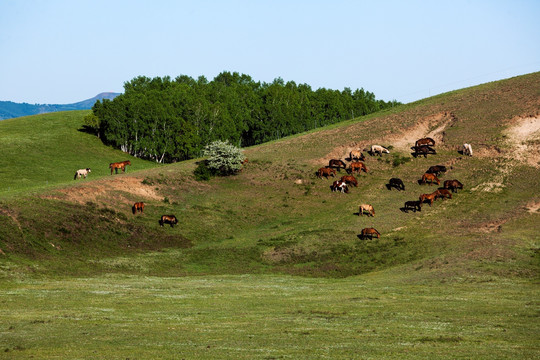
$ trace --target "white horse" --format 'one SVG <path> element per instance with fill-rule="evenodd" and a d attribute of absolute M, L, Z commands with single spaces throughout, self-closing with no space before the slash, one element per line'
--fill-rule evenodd
<path fill-rule="evenodd" d="M 464 144 L 463 145 L 463 155 L 473 156 L 473 152 L 472 147 L 470 144 L 466 143 Z"/>
<path fill-rule="evenodd" d="M 81 178 L 81 176 L 84 176 L 85 179 L 87 176 L 91 171 L 90 167 L 85 169 L 81 169 L 77 170 L 75 174 L 74 179 L 75 181 L 77 178 Z"/>
<path fill-rule="evenodd" d="M 378 153 L 381 157 L 383 153 L 390 153 L 389 150 L 384 147 L 380 145 L 372 145 L 371 148 L 371 153 L 373 154 Z"/>

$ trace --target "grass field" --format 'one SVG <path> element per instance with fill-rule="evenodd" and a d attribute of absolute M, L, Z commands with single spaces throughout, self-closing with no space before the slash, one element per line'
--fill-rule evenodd
<path fill-rule="evenodd" d="M 308 133 L 245 149 L 249 161 L 239 175 L 197 183 L 192 175 L 196 160 L 161 166 L 134 158 L 127 174 L 109 175 L 108 163 L 130 157 L 100 144 L 99 139 L 79 131 L 85 112 L 71 112 L 0 121 L 0 141 L 7 142 L 0 163 L 0 352 L 8 358 L 129 359 L 166 358 L 351 358 L 366 359 L 407 358 L 530 359 L 540 357 L 539 332 L 540 198 L 540 133 L 536 127 L 540 113 L 540 72 L 445 94 Z M 367 173 L 358 174 L 359 186 L 346 194 L 330 192 L 331 179 L 317 179 L 314 172 L 333 158 L 345 159 L 351 149 L 361 149 L 376 143 L 391 147 L 390 155 L 366 158 Z M 404 202 L 435 190 L 435 185 L 419 185 L 418 180 L 429 166 L 438 164 L 449 167 L 441 180 L 458 179 L 466 186 L 451 198 L 424 205 L 420 213 L 401 212 Z M 416 138 L 429 135 L 436 139 L 437 155 L 413 159 L 409 149 Z M 161 214 L 175 214 L 180 220 L 177 228 L 160 228 L 157 222 Z M 373 226 L 381 232 L 381 239 L 359 240 L 360 229 Z M 392 176 L 404 179 L 406 191 L 388 190 L 385 185 Z M 370 203 L 376 208 L 376 217 L 358 216 L 358 204 Z M 90 179 L 73 181 L 75 169 L 91 166 Z M 465 142 L 473 143 L 475 157 L 462 156 L 456 149 Z M 134 201 L 146 202 L 145 214 L 132 215 L 130 208 Z"/>

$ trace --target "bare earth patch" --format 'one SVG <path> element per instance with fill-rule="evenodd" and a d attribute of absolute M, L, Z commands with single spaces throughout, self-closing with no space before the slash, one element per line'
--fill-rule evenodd
<path fill-rule="evenodd" d="M 512 155 L 515 159 L 526 162 L 529 165 L 540 169 L 540 115 L 530 117 L 518 118 L 511 120 L 512 124 L 505 132 L 508 144 L 512 149 Z"/>
<path fill-rule="evenodd" d="M 110 179 L 93 181 L 81 186 L 75 186 L 58 190 L 61 195 L 59 196 L 47 196 L 45 197 L 61 199 L 84 204 L 90 201 L 94 202 L 102 197 L 107 197 L 109 192 L 114 191 L 120 191 L 128 193 L 142 199 L 158 200 L 162 200 L 163 197 L 157 194 L 155 190 L 152 186 L 143 184 L 141 179 L 139 178 L 127 176 L 121 176 Z M 127 199 L 123 199 L 127 203 Z"/>

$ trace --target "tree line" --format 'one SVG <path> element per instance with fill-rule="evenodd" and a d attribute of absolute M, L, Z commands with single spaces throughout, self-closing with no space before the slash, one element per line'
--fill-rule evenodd
<path fill-rule="evenodd" d="M 396 105 L 397 101 L 387 102 L 376 99 L 373 93 L 361 89 L 353 91 L 347 87 L 342 91 L 321 88 L 314 91 L 309 85 L 290 81 L 285 83 L 280 77 L 271 83 L 256 82 L 248 75 L 223 71 L 210 82 L 203 75 L 196 79 L 183 75 L 172 80 L 169 76 L 151 78 L 140 76 L 124 84 L 124 93 L 111 100 L 96 101 L 91 113 L 85 120 L 86 128 L 95 132 L 105 144 L 114 146 L 137 157 L 163 162 L 171 162 L 198 157 L 205 146 L 216 140 L 228 141 L 240 147 L 251 146 L 367 114 Z"/>

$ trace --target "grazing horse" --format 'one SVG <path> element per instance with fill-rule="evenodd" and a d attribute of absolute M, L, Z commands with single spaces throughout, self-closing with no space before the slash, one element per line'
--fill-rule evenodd
<path fill-rule="evenodd" d="M 334 177 L 336 174 L 336 170 L 332 168 L 322 167 L 324 168 L 320 168 L 317 172 L 317 177 L 322 179 L 323 176 L 327 178 L 330 176 Z"/>
<path fill-rule="evenodd" d="M 437 176 L 438 176 L 442 173 L 446 172 L 447 170 L 445 166 L 441 165 L 435 165 L 437 166 L 432 166 L 425 172 L 430 174 L 434 174 Z"/>
<path fill-rule="evenodd" d="M 424 175 L 423 173 L 421 180 L 421 184 L 423 184 L 427 183 L 428 180 L 429 182 L 429 184 L 432 185 L 433 181 L 434 183 L 435 181 L 438 186 L 440 184 L 440 180 L 433 174 L 425 173 Z"/>
<path fill-rule="evenodd" d="M 172 227 L 179 222 L 175 216 L 176 215 L 162 215 L 160 220 L 159 221 L 160 226 L 163 227 L 164 224 L 170 224 L 171 228 Z"/>
<path fill-rule="evenodd" d="M 74 179 L 75 181 L 77 178 L 81 178 L 82 175 L 85 179 L 87 176 L 91 171 L 90 167 L 85 169 L 81 169 L 77 170 L 75 174 Z"/>
<path fill-rule="evenodd" d="M 344 170 L 345 168 L 346 170 L 346 165 L 342 160 L 334 159 L 330 159 L 328 167 L 331 168 L 337 168 L 339 172 L 342 166 Z"/>
<path fill-rule="evenodd" d="M 463 184 L 459 182 L 460 181 L 453 179 L 455 180 L 448 180 L 444 181 L 444 189 L 448 189 L 452 191 L 457 193 L 457 189 L 463 189 Z"/>
<path fill-rule="evenodd" d="M 370 239 L 373 239 L 373 236 L 375 236 L 379 239 L 381 234 L 374 228 L 365 228 L 361 230 L 361 238 L 364 239 L 368 237 L 369 235 Z"/>
<path fill-rule="evenodd" d="M 139 211 L 142 213 L 143 213 L 144 207 L 145 206 L 144 202 L 137 202 L 132 206 L 132 210 L 133 214 L 136 214 L 138 210 Z"/>
<path fill-rule="evenodd" d="M 343 193 L 347 193 L 349 192 L 348 187 L 346 182 L 341 180 L 336 180 L 338 181 L 334 181 L 331 187 L 331 188 L 333 192 L 339 191 Z"/>
<path fill-rule="evenodd" d="M 463 145 L 463 155 L 467 155 L 472 157 L 473 156 L 473 152 L 472 147 L 470 144 L 466 143 L 464 144 Z"/>
<path fill-rule="evenodd" d="M 417 156 L 422 155 L 426 158 L 428 154 L 436 154 L 436 150 L 431 147 L 427 145 L 422 145 L 420 146 L 415 146 L 411 148 L 414 151 L 413 156 L 415 157 L 419 157 Z"/>
<path fill-rule="evenodd" d="M 437 192 L 433 192 L 435 193 L 428 194 L 424 194 L 420 195 L 419 200 L 422 203 L 429 201 L 431 207 L 433 203 L 437 198 Z"/>
<path fill-rule="evenodd" d="M 398 178 L 392 178 L 389 180 L 388 189 L 392 190 L 390 189 L 393 187 L 400 191 L 403 190 L 405 190 L 405 186 L 402 180 Z"/>
<path fill-rule="evenodd" d="M 115 171 L 117 175 L 119 167 L 122 171 L 123 172 L 125 172 L 125 166 L 127 165 L 131 165 L 131 163 L 128 159 L 127 161 L 118 162 L 114 163 L 110 163 L 109 167 L 111 170 L 111 176 L 113 173 L 113 168 Z"/>
<path fill-rule="evenodd" d="M 437 189 L 439 190 L 435 191 L 436 195 L 437 198 L 441 198 L 444 200 L 447 198 L 452 199 L 452 195 L 450 191 L 446 189 Z"/>
<path fill-rule="evenodd" d="M 354 160 L 365 161 L 365 157 L 363 153 L 359 150 L 352 150 L 350 153 L 350 160 Z"/>
<path fill-rule="evenodd" d="M 415 147 L 418 147 L 423 145 L 434 146 L 435 146 L 435 140 L 431 138 L 427 137 L 426 138 L 418 139 L 415 143 Z"/>
<path fill-rule="evenodd" d="M 377 155 L 382 156 L 383 153 L 390 153 L 388 149 L 380 145 L 372 145 L 371 148 L 371 152 L 374 156 L 374 154 L 379 154 Z"/>
<path fill-rule="evenodd" d="M 370 216 L 374 217 L 375 213 L 374 207 L 372 205 L 368 204 L 363 204 L 359 205 L 359 216 L 362 216 L 364 212 L 367 212 Z"/>
<path fill-rule="evenodd" d="M 421 211 L 422 203 L 422 202 L 418 200 L 416 201 L 409 201 L 405 202 L 404 207 L 404 211 L 407 212 L 410 210 L 414 211 L 412 212 Z"/>
<path fill-rule="evenodd" d="M 366 172 L 367 174 L 368 170 L 364 163 L 360 162 L 352 162 L 350 165 L 350 169 L 349 169 L 351 174 L 355 172 L 356 170 L 359 174 L 362 171 Z"/>
<path fill-rule="evenodd" d="M 342 176 L 340 180 L 344 182 L 348 185 L 352 185 L 355 187 L 359 186 L 358 185 L 358 182 L 356 178 L 354 176 L 350 175 L 345 175 L 347 176 Z"/>

